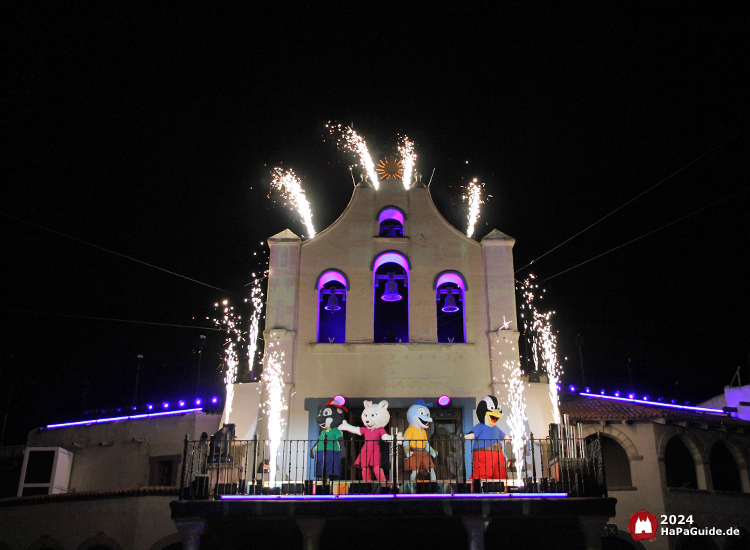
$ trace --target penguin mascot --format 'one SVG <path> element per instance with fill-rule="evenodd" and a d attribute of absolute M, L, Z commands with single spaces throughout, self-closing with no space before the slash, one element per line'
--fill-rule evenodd
<path fill-rule="evenodd" d="M 315 457 L 315 471 L 317 477 L 325 476 L 337 478 L 340 474 L 340 442 L 343 433 L 338 429 L 344 420 L 345 413 L 349 411 L 342 403 L 335 398 L 325 404 L 319 411 L 317 418 L 317 422 L 321 429 L 318 440 L 315 445 L 311 448 L 310 455 Z"/>
<path fill-rule="evenodd" d="M 472 449 L 472 479 L 507 479 L 507 473 L 502 444 L 506 434 L 496 425 L 503 414 L 496 397 L 489 395 L 483 398 L 477 406 L 476 411 L 478 422 L 465 437 L 466 440 L 473 440 Z"/>

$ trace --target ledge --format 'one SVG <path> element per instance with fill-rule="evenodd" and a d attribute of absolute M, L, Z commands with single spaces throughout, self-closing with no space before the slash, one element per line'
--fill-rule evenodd
<path fill-rule="evenodd" d="M 461 353 L 475 348 L 475 343 L 454 344 L 421 342 L 419 343 L 310 343 L 306 344 L 307 350 L 312 353 L 344 354 L 349 353 L 365 353 L 382 352 L 386 353 L 401 352 L 415 353 L 439 351 L 443 352 L 448 351 L 453 351 L 457 353 Z"/>
<path fill-rule="evenodd" d="M 0 508 L 4 507 L 34 505 L 69 501 L 106 499 L 132 497 L 160 496 L 177 497 L 179 493 L 179 487 L 161 486 L 145 486 L 137 488 L 132 488 L 116 490 L 98 491 L 72 492 L 29 496 L 0 499 Z"/>
<path fill-rule="evenodd" d="M 621 491 L 636 491 L 638 487 L 632 486 L 625 486 L 621 487 L 609 487 L 607 488 L 608 492 Z"/>
<path fill-rule="evenodd" d="M 709 494 L 710 492 L 708 490 L 704 489 L 685 488 L 679 487 L 668 487 L 667 490 L 669 492 L 675 492 L 696 493 Z"/>
<path fill-rule="evenodd" d="M 410 241 L 410 237 L 382 237 L 376 236 L 372 238 L 375 243 L 395 243 L 393 244 L 402 243 L 406 243 Z"/>

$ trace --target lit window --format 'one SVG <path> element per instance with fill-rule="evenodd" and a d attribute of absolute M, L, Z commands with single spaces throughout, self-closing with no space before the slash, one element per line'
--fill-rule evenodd
<path fill-rule="evenodd" d="M 401 210 L 393 206 L 389 206 L 381 210 L 378 216 L 379 226 L 379 236 L 382 237 L 399 238 L 404 237 L 404 231 L 405 215 Z"/>
<path fill-rule="evenodd" d="M 456 272 L 443 272 L 435 279 L 437 327 L 438 343 L 465 343 L 466 339 L 465 328 L 465 298 L 466 284 L 462 276 Z"/>
<path fill-rule="evenodd" d="M 375 261 L 373 266 L 374 334 L 374 343 L 404 343 L 409 342 L 409 302 L 408 298 L 409 268 L 408 260 L 400 253 L 391 251 L 381 254 Z"/>
<path fill-rule="evenodd" d="M 318 332 L 317 343 L 344 343 L 346 339 L 346 298 L 348 287 L 348 282 L 345 275 L 337 270 L 328 270 L 319 276 L 316 286 L 318 297 Z"/>

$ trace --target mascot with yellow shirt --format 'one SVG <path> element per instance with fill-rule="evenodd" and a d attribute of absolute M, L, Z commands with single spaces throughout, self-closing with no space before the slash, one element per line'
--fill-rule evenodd
<path fill-rule="evenodd" d="M 409 426 L 403 434 L 403 446 L 406 458 L 403 470 L 411 472 L 410 481 L 415 481 L 418 473 L 429 472 L 431 482 L 436 480 L 436 475 L 432 458 L 437 457 L 437 451 L 429 446 L 427 435 L 427 429 L 432 420 L 429 409 L 433 404 L 426 404 L 422 399 L 416 400 L 407 412 L 407 419 Z"/>

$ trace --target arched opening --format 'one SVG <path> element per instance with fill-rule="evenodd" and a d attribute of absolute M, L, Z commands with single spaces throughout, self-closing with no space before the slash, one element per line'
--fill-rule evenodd
<path fill-rule="evenodd" d="M 437 334 L 439 343 L 465 343 L 465 295 L 466 285 L 462 276 L 455 272 L 443 272 L 435 280 L 436 301 Z"/>
<path fill-rule="evenodd" d="M 692 454 L 680 437 L 674 436 L 667 444 L 665 451 L 665 464 L 667 483 L 667 487 L 693 488 L 698 489 L 696 469 Z"/>
<path fill-rule="evenodd" d="M 714 490 L 733 491 L 742 492 L 739 470 L 736 461 L 734 457 L 723 441 L 717 441 L 713 446 L 710 453 L 709 461 Z"/>
<path fill-rule="evenodd" d="M 408 261 L 402 254 L 395 252 L 386 252 L 377 257 L 373 267 L 374 343 L 409 343 L 409 301 L 408 297 L 409 269 Z"/>
<path fill-rule="evenodd" d="M 601 438 L 602 452 L 602 458 L 606 475 L 607 487 L 611 489 L 630 487 L 632 486 L 630 463 L 629 459 L 625 450 L 616 440 L 606 436 Z"/>
<path fill-rule="evenodd" d="M 344 343 L 346 339 L 346 299 L 348 287 L 348 282 L 345 275 L 337 270 L 328 270 L 319 277 L 316 286 L 318 293 L 318 332 L 317 343 Z"/>
<path fill-rule="evenodd" d="M 379 237 L 400 238 L 404 237 L 404 231 L 405 215 L 401 210 L 393 206 L 389 206 L 381 210 L 378 216 L 379 226 Z"/>

